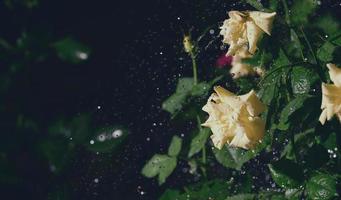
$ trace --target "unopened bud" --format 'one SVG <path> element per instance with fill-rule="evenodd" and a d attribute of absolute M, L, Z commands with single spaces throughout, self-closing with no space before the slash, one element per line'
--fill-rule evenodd
<path fill-rule="evenodd" d="M 183 43 L 185 52 L 190 53 L 193 51 L 193 46 L 190 36 L 184 36 Z"/>

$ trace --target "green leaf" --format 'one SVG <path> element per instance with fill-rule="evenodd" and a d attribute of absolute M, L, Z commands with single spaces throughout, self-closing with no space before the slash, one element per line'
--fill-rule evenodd
<path fill-rule="evenodd" d="M 158 180 L 160 185 L 164 183 L 167 177 L 172 173 L 175 168 L 177 164 L 177 160 L 176 157 L 171 157 L 167 155 L 155 154 L 147 163 L 143 168 L 141 173 L 145 176 L 149 178 L 150 178 L 154 177 L 158 175 Z"/>
<path fill-rule="evenodd" d="M 188 155 L 189 158 L 193 156 L 195 154 L 202 150 L 205 146 L 205 144 L 210 134 L 210 129 L 206 128 L 202 128 L 199 132 L 192 140 L 190 145 L 190 149 Z"/>
<path fill-rule="evenodd" d="M 231 168 L 235 169 L 240 170 L 244 163 L 245 163 L 251 159 L 257 154 L 255 153 L 253 153 L 252 150 L 247 151 L 239 148 L 229 147 L 226 145 L 220 150 L 216 148 L 213 149 L 214 154 L 218 162 L 224 166 L 224 167 Z"/>
<path fill-rule="evenodd" d="M 303 172 L 299 166 L 297 164 L 290 160 L 284 159 L 282 159 L 272 164 L 268 164 L 270 171 L 271 175 L 274 181 L 281 187 L 286 188 L 290 188 L 290 189 L 299 187 L 302 182 L 303 176 Z"/>
<path fill-rule="evenodd" d="M 180 192 L 177 190 L 170 189 L 166 189 L 166 190 L 159 199 L 160 200 L 182 200 L 185 199 L 180 196 Z"/>
<path fill-rule="evenodd" d="M 206 200 L 210 199 L 219 200 L 225 200 L 227 195 L 230 193 L 231 183 L 218 179 L 212 179 L 214 180 L 202 181 L 196 184 L 188 186 L 185 187 L 185 192 L 181 192 L 177 190 L 173 190 L 167 189 L 160 198 L 160 200 L 186 200 L 190 199 L 201 200 Z"/>
<path fill-rule="evenodd" d="M 288 129 L 290 124 L 289 119 L 291 115 L 302 107 L 304 103 L 309 97 L 310 96 L 301 95 L 303 96 L 298 96 L 287 104 L 282 111 L 280 117 L 279 123 L 277 127 L 280 130 L 286 130 Z"/>
<path fill-rule="evenodd" d="M 257 195 L 253 194 L 238 194 L 236 195 L 227 197 L 226 200 L 253 200 L 255 199 Z"/>
<path fill-rule="evenodd" d="M 182 144 L 182 140 L 181 138 L 177 136 L 173 136 L 171 143 L 168 149 L 168 155 L 174 157 L 178 155 L 180 153 Z"/>
<path fill-rule="evenodd" d="M 290 11 L 291 9 L 290 18 L 292 23 L 296 25 L 300 25 L 307 24 L 309 20 L 309 18 L 314 12 L 317 7 L 318 7 L 317 0 L 300 0 L 298 1 L 293 1 L 293 6 L 292 4 Z"/>
<path fill-rule="evenodd" d="M 326 149 L 321 145 L 315 144 L 307 150 L 306 154 L 304 156 L 303 160 L 305 161 L 304 164 L 305 167 L 311 169 L 318 169 L 327 163 L 329 159 L 329 155 Z"/>
<path fill-rule="evenodd" d="M 245 0 L 245 2 L 249 4 L 253 7 L 260 11 L 264 11 L 264 7 L 263 6 L 259 1 L 255 0 Z"/>
<path fill-rule="evenodd" d="M 329 37 L 330 36 L 337 32 L 339 29 L 340 31 L 340 24 L 337 19 L 335 19 L 332 15 L 328 14 L 327 15 L 319 16 L 316 20 L 316 27 L 317 27 L 323 30 L 326 35 L 327 33 Z"/>
<path fill-rule="evenodd" d="M 334 132 L 330 133 L 326 139 L 325 141 L 324 139 L 323 146 L 327 149 L 335 149 L 337 146 L 337 141 L 336 143 L 337 139 L 336 134 L 337 133 Z"/>
<path fill-rule="evenodd" d="M 327 200 L 331 199 L 336 196 L 337 196 L 336 187 L 336 181 L 334 177 L 328 174 L 324 173 L 317 173 L 309 179 L 307 185 L 306 185 L 308 196 L 310 199 L 317 200 Z"/>
<path fill-rule="evenodd" d="M 86 147 L 91 151 L 95 152 L 108 153 L 118 149 L 119 146 L 122 145 L 128 135 L 128 131 L 126 129 L 116 126 L 112 126 L 114 127 L 103 128 L 98 131 L 93 138 L 86 143 Z"/>
<path fill-rule="evenodd" d="M 164 101 L 162 105 L 162 108 L 167 111 L 173 115 L 178 112 L 182 110 L 185 105 L 188 101 L 189 94 L 191 91 L 193 87 L 193 78 L 182 78 L 178 80 L 177 89 L 176 87 L 176 92 Z"/>
<path fill-rule="evenodd" d="M 162 107 L 163 109 L 171 114 L 173 118 L 181 111 L 183 111 L 194 105 L 192 100 L 200 101 L 205 99 L 206 101 L 206 98 L 212 86 L 218 81 L 223 78 L 223 76 L 219 76 L 214 79 L 208 82 L 201 82 L 195 85 L 193 83 L 193 78 L 183 78 L 179 79 L 175 93 L 173 94 L 163 102 Z M 188 111 L 187 113 L 184 114 L 188 114 Z"/>
<path fill-rule="evenodd" d="M 293 94 L 296 95 L 306 94 L 309 93 L 314 86 L 316 86 L 320 79 L 319 76 L 313 69 L 301 66 L 294 66 L 291 73 L 291 86 Z"/>
<path fill-rule="evenodd" d="M 204 96 L 205 97 L 207 96 L 209 91 L 210 91 L 211 87 L 211 85 L 205 82 L 201 82 L 196 85 L 194 85 L 191 91 L 191 96 L 200 97 Z"/>
<path fill-rule="evenodd" d="M 297 155 L 298 153 L 300 157 L 297 159 L 302 159 L 301 155 L 306 154 L 307 150 L 311 148 L 315 143 L 315 130 L 316 129 L 312 128 L 300 133 L 294 135 L 295 148 Z M 281 154 L 281 158 L 285 156 L 286 159 L 293 160 L 295 159 L 295 153 L 293 147 L 292 141 L 289 141 L 289 142 L 285 147 Z"/>
<path fill-rule="evenodd" d="M 53 46 L 56 51 L 59 58 L 65 61 L 75 64 L 77 64 L 85 60 L 87 60 L 88 56 L 89 56 L 90 50 L 88 47 L 81 43 L 71 38 L 65 38 L 60 40 L 53 44 Z"/>
<path fill-rule="evenodd" d="M 295 30 L 294 29 L 290 29 L 290 40 L 291 38 L 293 48 L 299 50 L 301 53 L 303 49 L 302 47 L 303 47 L 299 38 Z"/>
<path fill-rule="evenodd" d="M 337 47 L 328 41 L 327 41 L 318 49 L 317 54 L 317 58 L 323 62 L 328 62 L 333 60 L 333 54 L 336 48 Z"/>
<path fill-rule="evenodd" d="M 288 58 L 282 49 L 280 49 L 279 52 L 278 56 L 275 60 L 273 65 L 279 67 L 279 66 L 283 66 L 291 64 Z"/>
<path fill-rule="evenodd" d="M 241 77 L 236 80 L 235 81 L 239 88 L 240 88 L 239 93 L 244 94 L 248 92 L 254 88 L 255 88 L 256 82 L 254 81 L 254 77 Z"/>

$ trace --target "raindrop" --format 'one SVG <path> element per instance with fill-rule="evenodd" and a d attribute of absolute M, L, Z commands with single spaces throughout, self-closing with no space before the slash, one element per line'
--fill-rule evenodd
<path fill-rule="evenodd" d="M 90 140 L 90 144 L 94 144 L 94 140 Z"/>
<path fill-rule="evenodd" d="M 100 134 L 98 137 L 98 141 L 102 142 L 106 140 L 104 139 L 106 139 L 104 134 Z"/>
<path fill-rule="evenodd" d="M 123 134 L 122 130 L 118 129 L 116 130 L 112 133 L 112 137 L 115 138 L 117 138 L 123 135 Z"/>

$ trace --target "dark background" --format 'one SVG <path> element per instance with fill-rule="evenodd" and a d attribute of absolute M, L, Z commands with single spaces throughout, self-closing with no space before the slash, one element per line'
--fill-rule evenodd
<path fill-rule="evenodd" d="M 33 35 L 39 40 L 69 36 L 75 38 L 90 47 L 91 52 L 88 60 L 80 64 L 70 64 L 53 57 L 43 62 L 27 63 L 12 79 L 11 87 L 2 97 L 4 114 L 2 116 L 4 124 L 14 118 L 15 113 L 22 113 L 41 124 L 46 124 L 62 116 L 72 116 L 85 112 L 93 113 L 95 124 L 120 124 L 131 130 L 127 140 L 120 150 L 111 154 L 97 154 L 88 152 L 81 148 L 77 150 L 77 156 L 67 170 L 57 178 L 50 173 L 46 164 L 31 153 L 31 146 L 35 142 L 25 137 L 12 139 L 10 131 L 1 133 L 3 140 L 9 139 L 10 144 L 18 147 L 10 156 L 24 181 L 19 186 L 3 185 L 1 196 L 10 199 L 46 199 L 51 190 L 65 187 L 65 183 L 69 183 L 66 189 L 70 194 L 71 199 L 156 199 L 167 187 L 178 187 L 184 183 L 193 182 L 193 177 L 183 174 L 181 167 L 168 179 L 166 184 L 160 187 L 155 180 L 145 178 L 140 175 L 140 171 L 144 164 L 154 153 L 165 152 L 173 134 L 186 136 L 186 131 L 190 124 L 178 127 L 171 123 L 169 115 L 160 108 L 162 101 L 173 92 L 178 77 L 191 76 L 192 71 L 189 59 L 182 49 L 182 35 L 191 29 L 194 36 L 207 27 L 223 21 L 229 9 L 251 9 L 233 1 L 213 1 L 163 0 L 133 1 L 128 0 L 104 1 L 58 0 L 60 1 L 41 1 L 36 7 L 29 9 L 21 5 L 9 8 L 0 3 L 0 36 L 13 44 L 24 32 Z M 206 62 L 199 65 L 199 76 L 205 73 L 204 67 L 213 67 L 214 61 L 222 52 L 218 50 L 218 45 Z M 6 73 L 6 59 L 0 63 L 1 73 Z M 207 37 L 214 40 L 218 35 L 218 28 L 214 26 L 215 33 Z M 337 9 L 335 2 L 331 8 Z M 326 6 L 332 5 L 327 1 Z M 23 59 L 19 55 L 17 60 Z M 97 177 L 98 183 L 94 182 Z"/>

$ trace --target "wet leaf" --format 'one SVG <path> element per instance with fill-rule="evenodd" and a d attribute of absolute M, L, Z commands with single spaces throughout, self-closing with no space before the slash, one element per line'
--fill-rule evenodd
<path fill-rule="evenodd" d="M 181 138 L 177 136 L 173 136 L 171 143 L 168 149 L 168 155 L 174 157 L 178 155 L 180 153 L 182 144 L 182 140 Z"/>
<path fill-rule="evenodd" d="M 192 140 L 190 145 L 190 149 L 188 155 L 189 158 L 193 156 L 195 154 L 202 150 L 202 148 L 204 148 L 208 138 L 209 138 L 210 133 L 210 129 L 206 128 L 202 128 L 199 132 Z"/>
<path fill-rule="evenodd" d="M 317 54 L 317 58 L 322 61 L 324 62 L 328 62 L 333 60 L 333 55 L 334 51 L 336 48 L 337 47 L 328 41 L 327 41 L 318 49 Z"/>
<path fill-rule="evenodd" d="M 290 160 L 284 159 L 282 159 L 272 164 L 268 164 L 270 171 L 271 175 L 274 181 L 281 187 L 286 188 L 290 188 L 290 189 L 299 187 L 302 182 L 303 176 L 303 172 L 299 166 L 297 164 Z"/>
<path fill-rule="evenodd" d="M 186 188 L 184 192 L 183 192 L 176 190 L 171 190 L 167 189 L 160 198 L 160 200 L 186 200 L 190 199 L 201 200 L 206 200 L 210 199 L 219 200 L 225 200 L 227 195 L 229 194 L 230 183 L 227 182 L 219 179 L 212 179 L 214 180 L 202 181 L 194 185 L 186 186 Z"/>
<path fill-rule="evenodd" d="M 310 92 L 319 81 L 320 79 L 318 75 L 313 69 L 301 66 L 296 66 L 292 69 L 291 76 L 291 86 L 293 94 L 296 95 L 306 94 Z"/>
<path fill-rule="evenodd" d="M 279 123 L 277 127 L 278 129 L 283 130 L 287 130 L 289 127 L 290 123 L 289 119 L 293 113 L 300 109 L 304 104 L 304 103 L 309 97 L 310 96 L 303 95 L 302 96 L 298 96 L 287 104 L 282 111 L 280 117 Z"/>
<path fill-rule="evenodd" d="M 220 150 L 216 148 L 213 149 L 214 154 L 218 162 L 224 166 L 224 167 L 231 168 L 235 169 L 240 170 L 244 163 L 245 163 L 251 159 L 255 156 L 255 153 L 252 152 L 252 150 L 247 151 L 239 148 L 229 147 L 226 145 Z"/>
<path fill-rule="evenodd" d="M 172 173 L 175 168 L 177 164 L 177 158 L 175 157 L 171 157 L 167 155 L 155 154 L 147 163 L 143 168 L 141 173 L 145 176 L 149 178 L 150 178 L 154 177 L 158 175 L 158 181 L 160 185 L 164 183 L 167 177 Z"/>
<path fill-rule="evenodd" d="M 56 52 L 60 59 L 75 64 L 77 64 L 85 60 L 87 60 L 90 53 L 90 48 L 79 42 L 73 39 L 68 37 L 60 40 L 54 43 L 53 46 L 56 51 Z"/>
<path fill-rule="evenodd" d="M 176 92 L 164 101 L 162 105 L 162 108 L 167 111 L 173 115 L 180 111 L 185 105 L 188 101 L 189 94 L 191 91 L 193 87 L 193 78 L 182 78 L 178 80 L 177 89 L 176 87 Z"/>
<path fill-rule="evenodd" d="M 313 13 L 318 6 L 317 1 L 318 0 L 301 0 L 299 1 L 293 1 L 293 6 L 292 4 L 290 11 L 291 9 L 290 18 L 292 23 L 296 25 L 300 25 L 307 24 L 309 20 L 309 18 Z"/>
<path fill-rule="evenodd" d="M 337 195 L 336 190 L 336 182 L 335 177 L 325 173 L 317 173 L 311 177 L 308 181 L 307 185 L 306 185 L 308 196 L 310 199 L 317 200 L 326 200 L 331 199 Z"/>
<path fill-rule="evenodd" d="M 257 195 L 253 194 L 238 194 L 236 195 L 227 197 L 226 200 L 253 200 L 255 199 Z"/>

